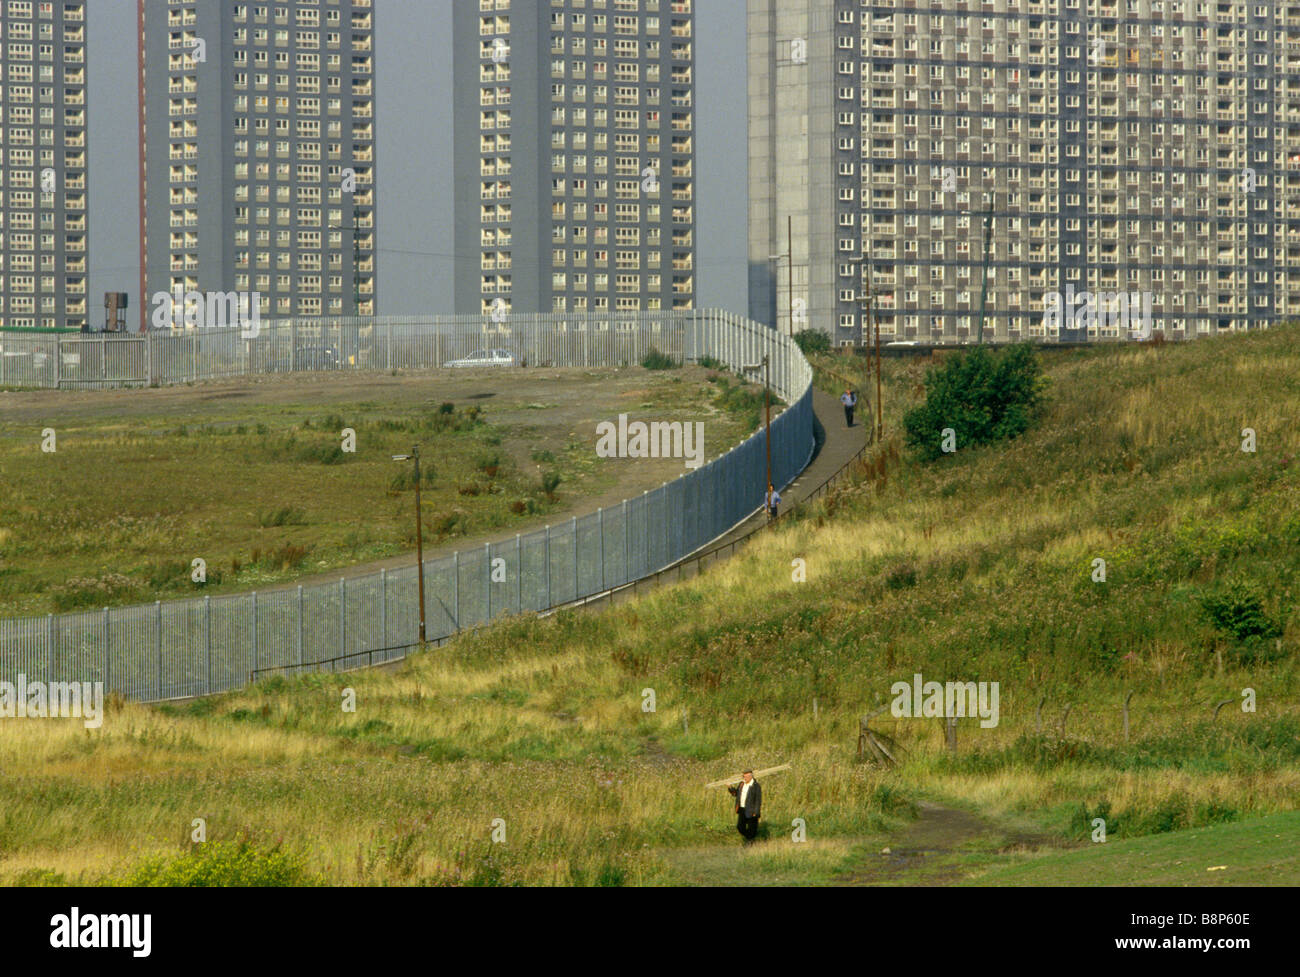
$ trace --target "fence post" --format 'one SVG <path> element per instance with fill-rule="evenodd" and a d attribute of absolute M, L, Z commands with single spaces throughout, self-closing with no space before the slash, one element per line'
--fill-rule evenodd
<path fill-rule="evenodd" d="M 516 533 L 516 565 L 517 569 L 516 594 L 516 612 L 521 614 L 523 610 L 522 603 L 522 556 L 521 535 Z"/>
<path fill-rule="evenodd" d="M 604 506 L 598 509 L 598 523 L 599 543 L 601 592 L 605 591 L 605 557 L 604 534 Z"/>
<path fill-rule="evenodd" d="M 210 607 L 210 596 L 204 595 L 204 621 L 205 643 L 206 677 L 206 692 L 211 693 L 212 670 L 211 651 L 211 630 Z"/>
<path fill-rule="evenodd" d="M 55 643 L 56 631 L 54 617 L 53 613 L 47 614 L 47 646 L 46 679 L 47 683 L 54 681 Z"/>
<path fill-rule="evenodd" d="M 548 523 L 545 528 L 545 538 L 544 559 L 546 570 L 546 608 L 549 609 L 552 605 L 551 565 L 550 552 L 550 528 Z"/>
<path fill-rule="evenodd" d="M 391 370 L 391 342 L 392 324 L 391 319 L 385 319 L 385 370 Z"/>
<path fill-rule="evenodd" d="M 198 378 L 199 350 L 198 331 L 197 327 L 192 334 L 193 340 L 193 362 L 192 377 L 196 382 Z"/>
<path fill-rule="evenodd" d="M 1134 694 L 1134 690 L 1130 690 L 1124 699 L 1123 708 L 1123 737 L 1126 744 L 1129 740 L 1129 703 Z"/>
<path fill-rule="evenodd" d="M 340 614 L 340 662 L 346 655 L 346 578 L 341 576 L 339 584 Z"/>
<path fill-rule="evenodd" d="M 571 518 L 571 528 L 573 539 L 574 571 L 574 579 L 575 587 L 574 600 L 578 600 L 580 583 L 579 572 L 579 551 L 576 516 Z"/>
<path fill-rule="evenodd" d="M 453 555 L 453 613 L 454 619 L 453 624 L 456 631 L 460 630 L 460 612 L 459 589 L 459 553 L 457 550 Z"/>
<path fill-rule="evenodd" d="M 484 577 L 485 589 L 485 623 L 490 622 L 492 618 L 492 578 L 491 544 L 489 542 L 484 544 L 485 564 L 485 573 Z"/>
<path fill-rule="evenodd" d="M 103 680 L 106 693 L 111 691 L 111 650 L 109 628 L 109 607 L 104 607 L 102 611 L 102 617 L 104 636 L 103 642 L 104 654 L 104 676 Z"/>
<path fill-rule="evenodd" d="M 251 595 L 252 603 L 252 651 L 253 669 L 252 676 L 254 680 L 259 667 L 258 628 L 258 607 L 257 592 L 253 591 Z"/>
<path fill-rule="evenodd" d="M 162 611 L 161 600 L 155 600 L 156 634 L 157 684 L 156 694 L 159 699 L 163 698 L 162 688 L 163 660 L 162 648 L 163 644 Z"/>
<path fill-rule="evenodd" d="M 297 628 L 296 651 L 296 667 L 301 668 L 303 661 L 303 632 L 304 624 L 303 601 L 303 586 L 298 584 L 297 591 Z"/>
<path fill-rule="evenodd" d="M 622 502 L 622 512 L 624 532 L 625 573 L 624 582 L 625 584 L 631 581 L 628 515 L 628 506 L 626 498 Z"/>
<path fill-rule="evenodd" d="M 388 640 L 387 611 L 387 597 L 386 570 L 381 567 L 380 574 L 381 596 L 381 648 L 385 653 L 387 658 Z"/>

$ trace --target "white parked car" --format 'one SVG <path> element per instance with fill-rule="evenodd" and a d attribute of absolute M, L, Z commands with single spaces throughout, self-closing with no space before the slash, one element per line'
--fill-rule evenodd
<path fill-rule="evenodd" d="M 445 365 L 449 367 L 513 367 L 518 365 L 515 356 L 507 350 L 500 349 L 478 350 L 464 358 L 450 361 Z"/>

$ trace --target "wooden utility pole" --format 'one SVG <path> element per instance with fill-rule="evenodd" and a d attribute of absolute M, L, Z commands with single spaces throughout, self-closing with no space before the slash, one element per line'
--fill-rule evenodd
<path fill-rule="evenodd" d="M 875 439 L 878 444 L 883 439 L 883 417 L 881 372 L 882 366 L 878 321 L 873 313 L 871 317 L 873 329 L 875 347 L 876 385 L 876 403 L 877 413 Z"/>
<path fill-rule="evenodd" d="M 770 368 L 769 355 L 764 353 L 763 360 L 765 383 L 765 412 L 766 454 L 767 492 L 773 491 L 772 479 L 771 456 L 770 409 Z M 771 505 L 770 497 L 765 495 L 769 510 Z"/>
<path fill-rule="evenodd" d="M 419 457 L 419 446 L 415 445 L 412 450 L 414 461 L 417 537 L 418 582 L 419 592 L 419 637 L 422 644 L 426 641 L 425 592 L 422 541 L 421 495 L 421 479 Z"/>

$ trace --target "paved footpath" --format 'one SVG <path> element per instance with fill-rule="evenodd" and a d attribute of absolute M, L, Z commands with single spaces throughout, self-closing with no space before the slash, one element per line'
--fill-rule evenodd
<path fill-rule="evenodd" d="M 791 505 L 804 500 L 853 458 L 867 442 L 871 418 L 862 418 L 867 399 L 860 397 L 852 428 L 846 428 L 843 411 L 838 398 L 814 387 L 813 402 L 815 417 L 814 428 L 817 441 L 816 453 L 811 462 L 788 486 L 779 488 L 782 512 L 787 511 Z M 710 549 L 729 543 L 750 533 L 759 526 L 767 522 L 766 513 L 759 511 L 717 540 L 709 544 Z"/>
<path fill-rule="evenodd" d="M 838 396 L 813 389 L 816 447 L 812 461 L 788 486 L 780 488 L 782 511 L 788 511 L 790 506 L 806 499 L 849 462 L 867 444 L 869 421 L 862 418 L 866 398 L 860 398 L 853 428 L 846 427 Z M 704 557 L 691 557 L 652 577 L 588 599 L 575 606 L 599 607 L 611 603 L 618 604 L 634 599 L 642 592 L 660 585 L 694 577 L 719 560 L 729 558 L 736 548 L 727 546 L 744 538 L 767 523 L 767 514 L 760 510 L 722 536 L 706 545 Z"/>

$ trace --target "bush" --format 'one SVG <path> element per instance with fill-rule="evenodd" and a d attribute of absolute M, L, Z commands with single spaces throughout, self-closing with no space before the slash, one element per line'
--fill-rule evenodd
<path fill-rule="evenodd" d="M 640 360 L 640 365 L 647 370 L 659 370 L 676 369 L 679 365 L 670 355 L 662 353 L 652 346 L 649 352 Z"/>
<path fill-rule="evenodd" d="M 278 846 L 268 850 L 261 850 L 246 842 L 235 843 L 211 842 L 196 846 L 189 852 L 178 856 L 162 855 L 143 860 L 120 883 L 129 886 L 251 887 L 312 885 L 321 882 L 309 875 L 304 857 L 298 853 L 283 850 Z"/>
<path fill-rule="evenodd" d="M 280 508 L 260 513 L 258 517 L 259 526 L 267 528 L 306 524 L 306 519 L 302 510 L 294 507 L 282 507 Z"/>
<path fill-rule="evenodd" d="M 1283 629 L 1281 623 L 1271 618 L 1265 613 L 1262 598 L 1244 579 L 1236 579 L 1217 592 L 1204 595 L 1199 599 L 1202 610 L 1215 629 L 1241 642 L 1253 638 L 1269 639 L 1281 636 Z"/>
<path fill-rule="evenodd" d="M 1041 406 L 1045 383 L 1033 350 L 1028 344 L 1018 344 L 996 353 L 980 346 L 965 354 L 953 356 L 940 367 L 930 371 L 925 380 L 927 395 L 925 403 L 908 412 L 904 420 L 908 445 L 918 451 L 924 461 L 942 457 L 941 440 L 943 428 L 953 428 L 959 448 L 991 443 L 1015 437 L 1027 430 Z"/>
<path fill-rule="evenodd" d="M 811 329 L 805 329 L 793 335 L 793 340 L 805 356 L 817 353 L 827 353 L 831 351 L 831 339 L 828 333 L 821 330 Z"/>

